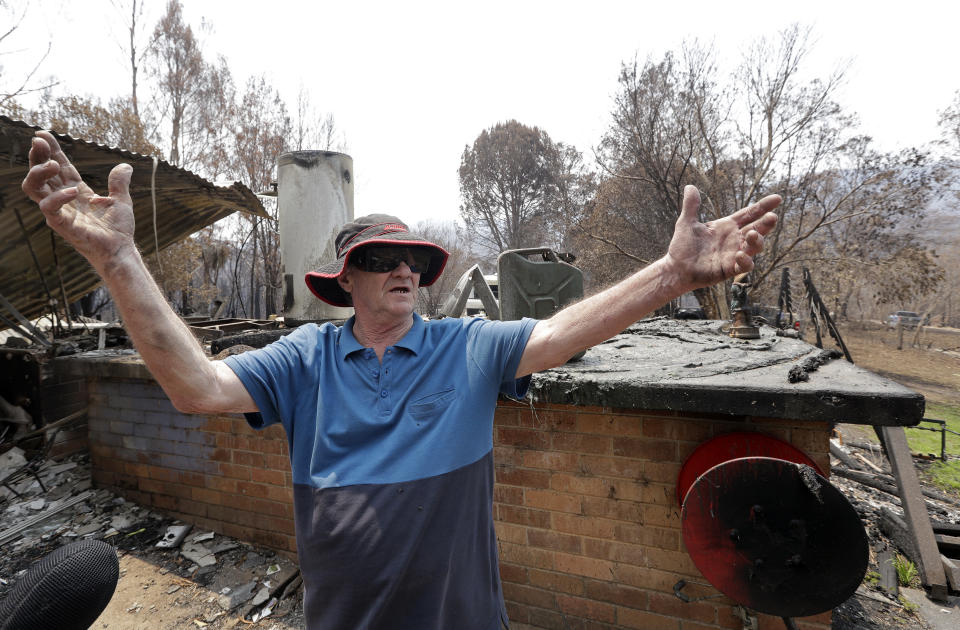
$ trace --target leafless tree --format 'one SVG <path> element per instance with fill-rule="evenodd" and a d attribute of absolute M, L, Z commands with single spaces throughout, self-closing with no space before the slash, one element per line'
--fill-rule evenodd
<path fill-rule="evenodd" d="M 294 125 L 294 137 L 293 150 L 323 150 L 339 152 L 347 152 L 347 146 L 345 138 L 336 125 L 333 114 L 320 115 L 312 104 L 310 96 L 305 87 L 301 85 L 297 98 L 296 117 Z"/>
<path fill-rule="evenodd" d="M 923 244 L 891 226 L 914 218 L 913 211 L 924 206 L 926 188 L 917 188 L 918 179 L 931 178 L 933 171 L 918 166 L 926 159 L 919 151 L 883 157 L 871 149 L 869 139 L 855 134 L 855 119 L 843 111 L 833 99 L 845 71 L 842 66 L 824 78 L 804 78 L 803 67 L 811 46 L 811 31 L 794 25 L 771 39 L 757 39 L 728 83 L 719 79 L 713 53 L 695 43 L 685 45 L 679 59 L 669 52 L 662 60 L 624 66 L 611 125 L 597 152 L 605 174 L 583 232 L 596 243 L 592 259 L 629 269 L 664 252 L 679 208 L 683 185 L 696 184 L 705 196 L 701 216 L 706 221 L 749 204 L 774 191 L 783 196 L 778 226 L 765 240 L 765 252 L 756 259 L 753 284 L 761 287 L 780 267 L 804 263 L 815 271 L 832 269 L 841 259 L 852 265 L 880 264 L 880 250 L 889 258 L 895 251 L 922 269 L 899 276 L 905 291 L 928 291 L 936 281 L 936 266 Z M 717 318 L 729 315 L 725 286 L 697 293 L 708 312 Z M 855 247 L 869 237 L 872 247 Z"/>
<path fill-rule="evenodd" d="M 57 84 L 54 79 L 39 80 L 38 74 L 52 47 L 52 42 L 48 42 L 45 50 L 39 58 L 25 62 L 29 70 L 19 70 L 22 61 L 17 61 L 17 69 L 11 72 L 6 65 L 0 63 L 0 112 L 5 111 L 15 113 L 22 111 L 15 100 L 25 95 L 48 89 Z M 0 61 L 5 57 L 23 55 L 22 51 L 6 49 L 17 33 L 27 15 L 30 6 L 28 2 L 16 3 L 5 0 L 0 0 Z"/>
<path fill-rule="evenodd" d="M 417 224 L 413 230 L 417 234 L 426 239 L 439 245 L 448 251 L 450 255 L 445 268 L 439 279 L 429 287 L 421 288 L 418 293 L 418 311 L 421 315 L 433 317 L 439 314 L 440 309 L 447 297 L 451 293 L 460 277 L 467 269 L 477 262 L 470 248 L 470 240 L 461 228 L 452 222 L 422 221 Z"/>
<path fill-rule="evenodd" d="M 461 195 L 461 217 L 482 249 L 494 257 L 502 251 L 563 241 L 563 235 L 555 232 L 558 227 L 577 219 L 582 211 L 583 202 L 582 187 L 586 178 L 580 154 L 572 147 L 552 140 L 545 131 L 512 120 L 486 129 L 464 150 L 459 171 Z"/>

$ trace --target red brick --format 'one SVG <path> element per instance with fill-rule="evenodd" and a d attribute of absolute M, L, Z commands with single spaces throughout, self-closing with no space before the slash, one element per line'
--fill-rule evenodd
<path fill-rule="evenodd" d="M 516 602 L 505 601 L 507 614 L 511 622 L 511 627 L 515 627 L 518 624 L 527 622 L 529 619 L 529 613 L 530 607 Z M 540 610 L 535 608 L 532 610 Z"/>
<path fill-rule="evenodd" d="M 203 487 L 205 484 L 205 475 L 196 472 L 184 471 L 179 471 L 178 478 L 179 483 L 196 487 Z"/>
<path fill-rule="evenodd" d="M 791 430 L 791 443 L 799 449 L 809 456 L 820 453 L 825 453 L 829 451 L 829 431 L 826 427 L 817 429 L 798 429 L 796 428 Z"/>
<path fill-rule="evenodd" d="M 581 509 L 581 497 L 575 494 L 563 493 L 546 490 L 525 489 L 524 494 L 524 504 L 531 507 L 563 512 L 580 513 Z"/>
<path fill-rule="evenodd" d="M 615 568 L 615 582 L 638 588 L 667 592 L 671 592 L 679 578 L 675 572 L 622 563 L 618 563 Z"/>
<path fill-rule="evenodd" d="M 672 508 L 677 507 L 676 488 L 676 484 L 667 485 L 650 483 L 643 487 L 641 495 L 640 501 L 647 504 L 659 505 Z"/>
<path fill-rule="evenodd" d="M 232 462 L 232 450 L 225 448 L 217 448 L 212 451 L 208 457 L 211 461 L 226 462 Z"/>
<path fill-rule="evenodd" d="M 525 585 L 506 582 L 502 584 L 504 599 L 512 601 L 522 603 L 542 608 L 556 608 L 555 595 L 548 591 Z"/>
<path fill-rule="evenodd" d="M 586 595 L 592 599 L 611 603 L 627 607 L 639 609 L 647 609 L 648 595 L 647 591 L 609 582 L 592 580 L 586 580 Z"/>
<path fill-rule="evenodd" d="M 622 457 L 606 457 L 583 455 L 580 459 L 582 472 L 599 476 L 624 478 L 632 480 L 642 478 L 645 463 L 638 460 Z M 611 453 L 612 451 L 612 438 L 611 440 Z"/>
<path fill-rule="evenodd" d="M 672 440 L 664 440 L 645 438 L 614 438 L 614 455 L 637 458 L 648 461 L 678 461 L 677 448 L 677 442 Z"/>
<path fill-rule="evenodd" d="M 288 502 L 278 501 L 272 501 L 268 499 L 257 499 L 249 498 L 250 504 L 250 509 L 254 511 L 273 516 L 279 516 L 289 519 L 293 519 L 293 504 Z M 231 497 L 225 500 L 230 501 L 235 500 Z"/>
<path fill-rule="evenodd" d="M 496 481 L 501 484 L 544 489 L 549 488 L 550 480 L 550 472 L 539 470 L 531 470 L 520 468 L 498 466 L 496 469 Z"/>
<path fill-rule="evenodd" d="M 507 504 L 520 505 L 524 504 L 524 492 L 523 488 L 514 486 L 505 486 L 497 484 L 494 488 L 494 501 Z"/>
<path fill-rule="evenodd" d="M 566 471 L 579 471 L 578 461 L 580 456 L 575 453 L 561 453 L 537 451 L 521 451 L 521 455 L 522 465 L 527 468 Z"/>
<path fill-rule="evenodd" d="M 522 526 L 500 521 L 496 521 L 495 526 L 498 540 L 519 544 L 527 544 L 527 528 Z"/>
<path fill-rule="evenodd" d="M 667 617 L 647 612 L 624 607 L 617 608 L 617 623 L 622 626 L 629 628 L 635 628 L 645 630 L 680 630 L 680 620 L 673 617 Z"/>
<path fill-rule="evenodd" d="M 133 463 L 128 462 L 124 464 L 124 471 L 126 474 L 138 477 L 149 477 L 149 466 L 145 464 Z"/>
<path fill-rule="evenodd" d="M 611 437 L 579 434 L 564 432 L 559 432 L 551 435 L 551 450 L 556 451 L 567 451 L 581 453 L 606 454 L 612 453 L 613 441 Z"/>
<path fill-rule="evenodd" d="M 527 574 L 528 570 L 527 568 L 519 565 L 510 564 L 501 562 L 499 565 L 499 569 L 501 580 L 505 582 L 510 582 L 520 584 L 528 584 L 528 579 Z"/>
<path fill-rule="evenodd" d="M 644 504 L 643 509 L 643 524 L 671 528 L 679 528 L 681 523 L 680 518 L 680 508 L 676 506 L 671 507 L 649 504 Z"/>
<path fill-rule="evenodd" d="M 506 408 L 498 404 L 494 417 L 494 425 L 498 427 L 501 426 L 517 426 L 519 423 L 518 409 L 514 408 Z"/>
<path fill-rule="evenodd" d="M 649 567 L 665 570 L 672 570 L 678 573 L 693 577 L 698 577 L 701 575 L 687 552 L 671 551 L 649 547 L 645 549 Z"/>
<path fill-rule="evenodd" d="M 551 480 L 551 487 L 555 490 L 598 497 L 639 501 L 643 493 L 643 485 L 634 481 L 618 479 L 611 480 L 600 477 L 577 475 L 567 475 L 555 473 Z"/>
<path fill-rule="evenodd" d="M 703 442 L 712 436 L 713 428 L 710 422 L 671 418 L 644 417 L 643 422 L 643 437 L 684 441 Z"/>
<path fill-rule="evenodd" d="M 606 519 L 554 512 L 551 516 L 552 529 L 556 531 L 598 538 L 608 539 L 612 538 L 616 530 L 617 522 Z"/>
<path fill-rule="evenodd" d="M 576 432 L 581 433 L 620 436 L 642 436 L 642 420 L 636 416 L 628 416 L 604 414 L 579 413 L 576 420 Z"/>
<path fill-rule="evenodd" d="M 614 568 L 613 562 L 583 556 L 560 553 L 555 553 L 554 558 L 555 567 L 559 571 L 591 578 L 610 581 L 615 579 Z"/>
<path fill-rule="evenodd" d="M 526 526 L 542 528 L 548 528 L 550 525 L 550 513 L 542 510 L 538 510 L 515 506 L 500 504 L 496 506 L 496 508 L 499 520 Z"/>
<path fill-rule="evenodd" d="M 581 553 L 582 543 L 581 538 L 577 536 L 536 529 L 529 529 L 527 532 L 527 539 L 530 546 L 551 549 L 576 554 Z"/>
<path fill-rule="evenodd" d="M 671 551 L 680 551 L 680 530 L 655 527 L 634 523 L 619 523 L 616 527 L 614 537 L 617 541 L 649 547 L 653 547 Z"/>
<path fill-rule="evenodd" d="M 251 478 L 251 471 L 250 467 L 237 465 L 236 464 L 220 463 L 220 470 L 222 475 L 226 477 L 249 481 Z"/>
<path fill-rule="evenodd" d="M 264 457 L 264 467 L 273 470 L 285 472 L 289 472 L 291 468 L 290 461 L 288 455 L 284 454 L 274 455 L 276 454 L 266 454 Z"/>
<path fill-rule="evenodd" d="M 649 593 L 649 611 L 663 615 L 679 617 L 705 623 L 714 623 L 716 618 L 716 605 L 708 601 L 698 602 L 683 602 L 672 594 L 653 592 Z"/>
<path fill-rule="evenodd" d="M 584 496 L 582 500 L 582 513 L 587 516 L 598 516 L 606 518 L 634 522 L 639 522 L 642 517 L 642 504 L 635 502 L 597 497 Z"/>
<path fill-rule="evenodd" d="M 217 491 L 194 487 L 192 489 L 191 498 L 196 501 L 216 505 L 224 503 L 224 495 Z"/>
<path fill-rule="evenodd" d="M 646 558 L 643 547 L 634 545 L 605 540 L 586 538 L 583 545 L 584 555 L 599 559 L 646 566 Z"/>
<path fill-rule="evenodd" d="M 549 448 L 549 435 L 541 431 L 527 429 L 509 428 L 496 428 L 497 444 L 511 445 L 520 448 L 536 449 L 543 450 Z"/>
<path fill-rule="evenodd" d="M 531 568 L 528 572 L 530 584 L 552 591 L 565 593 L 575 595 L 582 595 L 584 592 L 584 579 L 580 577 L 552 571 L 547 571 Z"/>
<path fill-rule="evenodd" d="M 616 621 L 616 608 L 612 605 L 590 599 L 565 595 L 558 595 L 556 599 L 560 610 L 567 614 L 570 614 L 596 621 L 611 623 Z"/>
<path fill-rule="evenodd" d="M 517 625 L 519 620 L 510 615 L 511 625 L 511 629 L 522 630 L 574 630 L 574 626 L 571 625 L 570 619 L 561 613 L 555 611 L 536 608 L 532 608 L 524 613 L 528 615 L 525 619 L 530 623 L 519 629 Z"/>
<path fill-rule="evenodd" d="M 175 470 L 158 466 L 147 465 L 149 478 L 162 481 L 175 482 L 179 481 L 180 477 L 179 475 L 180 471 Z"/>
<path fill-rule="evenodd" d="M 536 409 L 532 411 L 528 408 L 520 411 L 519 420 L 520 427 L 521 426 L 550 431 L 570 431 L 574 429 L 576 422 L 577 412 L 569 409 Z"/>
<path fill-rule="evenodd" d="M 207 504 L 183 498 L 178 498 L 178 509 L 183 512 L 189 515 L 206 516 L 208 507 Z"/>
<path fill-rule="evenodd" d="M 253 452 L 237 450 L 232 452 L 234 464 L 248 466 L 261 469 L 265 467 L 264 454 L 257 452 Z"/>
<path fill-rule="evenodd" d="M 675 484 L 678 478 L 682 465 L 680 462 L 643 462 L 643 472 L 642 477 L 648 481 L 662 483 Z"/>
<path fill-rule="evenodd" d="M 261 469 L 263 468 L 251 468 L 251 481 L 280 486 L 286 485 L 285 480 L 285 473 L 280 471 Z"/>
<path fill-rule="evenodd" d="M 204 475 L 205 487 L 227 493 L 234 494 L 238 494 L 237 483 L 238 483 L 237 479 L 216 475 Z"/>
<path fill-rule="evenodd" d="M 547 550 L 535 548 L 524 545 L 518 545 L 501 541 L 499 548 L 501 561 L 521 565 L 531 568 L 550 569 L 554 569 L 555 552 Z"/>

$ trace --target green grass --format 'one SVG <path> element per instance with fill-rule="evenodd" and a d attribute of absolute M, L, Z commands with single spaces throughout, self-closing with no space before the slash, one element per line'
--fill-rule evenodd
<path fill-rule="evenodd" d="M 922 453 L 932 453 L 939 456 L 941 451 L 941 433 L 908 428 L 906 431 L 908 442 L 912 450 Z M 960 433 L 960 405 L 951 405 L 939 403 L 929 403 L 926 408 L 925 417 L 947 421 L 947 428 Z M 960 436 L 946 433 L 946 451 L 948 455 L 960 456 Z M 937 425 L 922 422 L 921 426 L 933 428 Z"/>
<path fill-rule="evenodd" d="M 942 489 L 955 493 L 960 491 L 960 459 L 949 459 L 945 461 L 936 461 L 932 463 L 926 472 L 932 482 Z M 941 436 L 939 432 L 926 431 L 907 428 L 906 433 L 910 448 L 914 451 L 922 453 L 931 453 L 939 457 L 941 446 L 940 440 Z M 946 421 L 948 429 L 960 432 L 960 404 L 927 403 L 925 417 L 938 419 Z M 946 452 L 948 456 L 960 457 L 960 436 L 946 433 Z M 936 426 L 928 423 L 923 424 L 930 427 Z"/>
<path fill-rule="evenodd" d="M 891 561 L 897 574 L 898 580 L 901 586 L 910 586 L 919 580 L 919 576 L 918 571 L 914 563 L 900 554 L 896 554 Z"/>

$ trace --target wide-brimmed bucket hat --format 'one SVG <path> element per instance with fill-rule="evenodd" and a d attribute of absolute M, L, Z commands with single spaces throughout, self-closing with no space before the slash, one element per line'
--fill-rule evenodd
<path fill-rule="evenodd" d="M 337 258 L 306 274 L 305 281 L 311 292 L 323 301 L 334 306 L 351 306 L 350 298 L 337 282 L 337 278 L 345 271 L 350 255 L 359 248 L 378 245 L 385 246 L 406 246 L 430 249 L 431 255 L 427 270 L 420 275 L 419 286 L 431 286 L 441 274 L 449 256 L 448 252 L 438 245 L 410 232 L 406 224 L 395 216 L 380 214 L 370 214 L 345 224 L 337 236 L 335 242 Z"/>

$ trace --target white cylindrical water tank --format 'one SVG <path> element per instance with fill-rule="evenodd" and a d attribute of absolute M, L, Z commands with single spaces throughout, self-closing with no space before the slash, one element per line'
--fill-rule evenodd
<path fill-rule="evenodd" d="M 284 278 L 284 318 L 288 325 L 329 320 L 344 319 L 352 315 L 353 309 L 332 306 L 321 301 L 310 292 L 304 280 L 305 274 L 336 258 L 335 239 L 340 227 L 354 218 L 353 171 L 352 159 L 349 155 L 326 151 L 299 151 L 282 154 L 278 160 L 278 190 L 279 236 Z"/>

